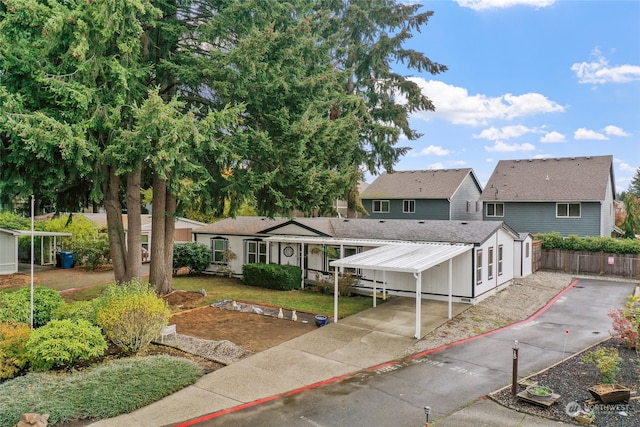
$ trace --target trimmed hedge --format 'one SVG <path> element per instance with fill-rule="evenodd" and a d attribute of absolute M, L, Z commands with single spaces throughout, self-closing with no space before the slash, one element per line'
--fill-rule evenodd
<path fill-rule="evenodd" d="M 301 284 L 302 270 L 299 266 L 272 264 L 257 263 L 243 265 L 243 280 L 246 285 L 261 287 L 277 290 L 291 290 L 300 288 Z"/>
<path fill-rule="evenodd" d="M 640 254 L 640 240 L 634 239 L 616 239 L 609 237 L 580 237 L 576 235 L 571 235 L 565 238 L 558 232 L 543 234 L 537 234 L 533 237 L 537 240 L 542 240 L 542 249 L 561 249 L 573 251 L 600 252 L 619 254 Z"/>

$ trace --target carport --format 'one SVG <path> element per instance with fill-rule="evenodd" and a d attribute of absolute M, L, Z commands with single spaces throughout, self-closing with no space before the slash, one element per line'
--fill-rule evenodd
<path fill-rule="evenodd" d="M 420 339 L 421 319 L 421 294 L 422 272 L 436 266 L 448 262 L 448 268 L 449 291 L 448 298 L 448 318 L 452 319 L 452 261 L 455 257 L 472 250 L 473 246 L 456 244 L 406 243 L 396 243 L 383 246 L 331 262 L 330 266 L 335 267 L 334 302 L 334 323 L 338 318 L 338 269 L 348 268 L 367 269 L 384 273 L 388 271 L 414 274 L 415 282 L 415 338 Z M 375 279 L 374 282 L 373 297 L 375 302 L 376 294 Z"/>
<path fill-rule="evenodd" d="M 19 238 L 32 236 L 44 238 L 40 242 L 40 265 L 47 265 L 55 263 L 55 251 L 58 246 L 58 238 L 70 237 L 72 233 L 41 231 L 20 230 L 0 229 L 0 274 L 12 274 L 17 273 L 19 264 L 18 255 Z M 44 239 L 47 238 L 46 245 Z"/>

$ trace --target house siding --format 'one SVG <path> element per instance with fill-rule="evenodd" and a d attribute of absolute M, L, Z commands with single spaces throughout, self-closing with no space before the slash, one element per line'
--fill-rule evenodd
<path fill-rule="evenodd" d="M 458 190 L 451 199 L 451 220 L 482 220 L 482 211 L 479 204 L 477 202 L 481 194 L 481 192 L 470 173 L 465 179 Z"/>
<path fill-rule="evenodd" d="M 600 236 L 601 230 L 601 202 L 581 202 L 581 216 L 577 218 L 556 218 L 556 202 L 522 202 L 516 203 L 504 202 L 504 217 L 486 217 L 486 201 L 483 207 L 483 221 L 503 221 L 520 233 L 546 233 L 557 232 L 565 236 L 574 234 L 580 236 Z"/>
<path fill-rule="evenodd" d="M 615 216 L 614 199 L 613 188 L 611 180 L 611 176 L 609 176 L 609 180 L 607 184 L 607 189 L 604 200 L 601 205 L 601 216 L 602 222 L 600 235 L 604 237 L 611 237 L 613 229 L 615 225 Z"/>
<path fill-rule="evenodd" d="M 389 200 L 390 204 L 390 211 L 387 213 L 379 213 L 373 212 L 373 199 L 363 199 L 362 204 L 369 213 L 369 219 L 409 219 L 432 220 L 449 220 L 450 210 L 450 204 L 448 200 L 440 199 L 374 199 L 377 200 Z M 403 200 L 415 200 L 415 213 L 403 213 Z"/>

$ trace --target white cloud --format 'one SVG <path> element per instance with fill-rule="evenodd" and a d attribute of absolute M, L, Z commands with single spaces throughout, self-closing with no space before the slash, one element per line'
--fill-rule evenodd
<path fill-rule="evenodd" d="M 441 169 L 445 169 L 445 167 L 443 163 L 439 162 L 436 163 L 428 164 L 427 169 L 434 170 Z"/>
<path fill-rule="evenodd" d="M 591 54 L 596 60 L 592 62 L 587 62 L 575 63 L 571 66 L 571 70 L 575 72 L 578 79 L 579 83 L 592 84 L 619 83 L 623 83 L 640 80 L 640 66 L 627 64 L 615 66 L 610 66 L 607 60 L 597 48 Z"/>
<path fill-rule="evenodd" d="M 610 126 L 606 126 L 604 130 L 607 135 L 620 136 L 626 136 L 630 135 L 621 128 L 613 125 L 608 125 Z"/>
<path fill-rule="evenodd" d="M 445 156 L 449 154 L 450 154 L 450 150 L 444 149 L 440 146 L 429 145 L 428 147 L 424 148 L 418 152 L 414 153 L 411 154 L 412 157 L 425 156 L 433 155 L 434 156 Z"/>
<path fill-rule="evenodd" d="M 614 159 L 614 164 L 615 162 L 618 166 L 619 170 L 627 172 L 630 172 L 635 173 L 637 169 L 620 159 Z"/>
<path fill-rule="evenodd" d="M 514 125 L 512 126 L 506 126 L 499 129 L 495 127 L 491 127 L 487 129 L 482 130 L 479 134 L 474 134 L 473 137 L 478 138 L 491 140 L 504 139 L 509 139 L 518 137 L 528 133 L 537 132 L 534 130 L 522 125 Z"/>
<path fill-rule="evenodd" d="M 546 159 L 554 157 L 550 154 L 538 154 L 533 157 L 535 159 Z"/>
<path fill-rule="evenodd" d="M 565 135 L 555 131 L 545 133 L 540 139 L 540 142 L 545 143 L 556 143 L 565 142 Z"/>
<path fill-rule="evenodd" d="M 580 128 L 574 132 L 574 140 L 608 140 L 609 138 L 603 134 L 595 131 L 584 128 Z"/>
<path fill-rule="evenodd" d="M 476 125 L 486 125 L 490 119 L 504 119 L 508 120 L 520 117 L 530 116 L 542 113 L 557 112 L 563 112 L 566 108 L 538 93 L 528 93 L 520 95 L 507 94 L 493 98 L 482 94 L 469 95 L 468 91 L 464 88 L 453 86 L 440 81 L 426 80 L 414 77 L 409 79 L 418 84 L 422 89 L 423 94 L 432 100 L 436 108 L 436 112 L 426 111 L 415 112 L 413 116 L 425 120 L 437 117 L 441 117 L 455 124 Z"/>
<path fill-rule="evenodd" d="M 555 0 L 454 0 L 462 7 L 467 7 L 476 10 L 481 10 L 499 8 L 506 8 L 520 5 L 531 6 L 537 8 L 552 6 Z"/>
<path fill-rule="evenodd" d="M 485 146 L 485 150 L 489 152 L 506 152 L 527 151 L 531 151 L 535 150 L 535 146 L 529 143 L 517 144 L 507 144 L 501 141 L 495 141 L 494 146 Z"/>
<path fill-rule="evenodd" d="M 467 162 L 463 160 L 457 160 L 459 161 L 454 161 L 450 162 L 450 165 L 453 166 L 466 166 Z"/>

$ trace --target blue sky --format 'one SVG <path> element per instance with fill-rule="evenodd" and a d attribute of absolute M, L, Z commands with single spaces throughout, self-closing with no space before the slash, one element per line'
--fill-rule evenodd
<path fill-rule="evenodd" d="M 396 65 L 396 70 L 414 79 L 436 106 L 436 112 L 420 112 L 411 116 L 411 125 L 424 136 L 415 141 L 401 140 L 399 144 L 413 149 L 396 164 L 395 170 L 412 170 L 472 167 L 484 187 L 498 160 L 606 155 L 613 155 L 616 192 L 626 190 L 640 163 L 640 0 L 614 1 L 538 0 L 422 0 L 423 9 L 435 12 L 428 24 L 407 43 L 406 47 L 421 51 L 433 61 L 446 65 L 450 70 L 440 75 L 423 74 Z"/>

